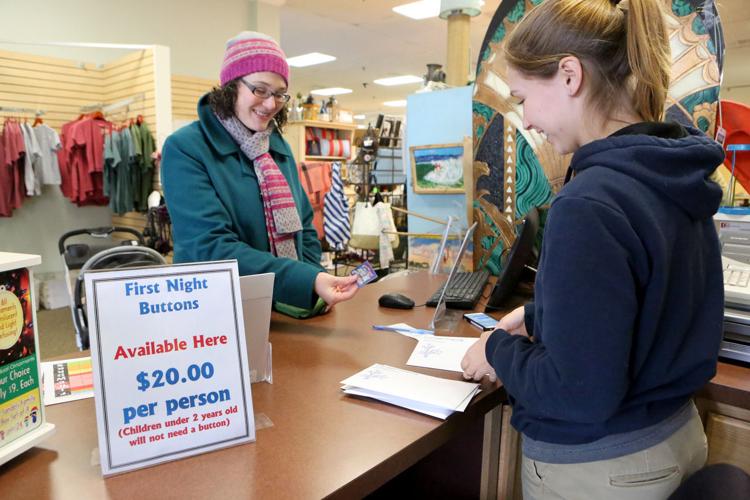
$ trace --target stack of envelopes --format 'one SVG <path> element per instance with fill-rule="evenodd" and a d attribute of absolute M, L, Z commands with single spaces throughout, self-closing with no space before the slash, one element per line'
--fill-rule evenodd
<path fill-rule="evenodd" d="M 479 384 L 439 378 L 380 364 L 374 364 L 368 368 L 342 381 L 342 390 L 347 394 L 368 397 L 443 419 L 455 411 L 464 411 L 474 395 L 480 391 Z"/>

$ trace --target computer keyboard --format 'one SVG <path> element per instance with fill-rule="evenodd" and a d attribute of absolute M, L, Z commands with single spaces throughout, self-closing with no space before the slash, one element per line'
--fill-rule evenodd
<path fill-rule="evenodd" d="M 484 269 L 476 272 L 460 272 L 455 274 L 445 295 L 446 307 L 456 309 L 473 309 L 477 303 L 490 276 L 490 272 Z M 430 298 L 425 304 L 430 307 L 436 307 L 444 286 L 443 284 Z"/>

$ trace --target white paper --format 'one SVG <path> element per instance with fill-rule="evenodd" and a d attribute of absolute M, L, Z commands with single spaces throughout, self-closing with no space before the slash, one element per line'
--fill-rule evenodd
<path fill-rule="evenodd" d="M 482 390 L 478 387 L 472 391 L 456 409 L 449 409 L 441 408 L 437 406 L 420 403 L 410 400 L 387 395 L 378 392 L 361 389 L 351 386 L 343 386 L 342 390 L 347 394 L 362 396 L 371 398 L 432 416 L 442 419 L 446 418 L 455 411 L 464 411 L 473 397 Z"/>
<path fill-rule="evenodd" d="M 93 377 L 90 357 L 71 359 L 41 363 L 42 381 L 45 406 L 93 397 L 94 393 L 92 381 Z"/>
<path fill-rule="evenodd" d="M 481 392 L 481 389 L 478 385 L 473 392 L 467 396 L 464 400 L 456 409 L 456 411 L 460 411 L 463 412 L 466 408 L 474 396 L 480 392 Z"/>
<path fill-rule="evenodd" d="M 345 386 L 341 389 L 347 394 L 367 397 L 405 408 L 414 411 L 426 414 L 437 418 L 444 419 L 454 412 L 454 410 L 441 408 L 436 406 L 418 403 L 413 401 L 401 398 L 385 395 L 381 393 L 357 388 L 350 386 Z"/>
<path fill-rule="evenodd" d="M 421 335 L 416 346 L 407 362 L 407 365 L 446 370 L 463 373 L 461 366 L 461 362 L 468 349 L 472 345 L 478 340 L 477 338 L 455 337 L 431 336 L 427 337 Z"/>
<path fill-rule="evenodd" d="M 393 399 L 404 399 L 417 403 L 452 410 L 460 408 L 468 396 L 475 392 L 480 384 L 445 379 L 412 372 L 381 364 L 375 364 L 344 380 L 340 384 L 376 392 Z"/>

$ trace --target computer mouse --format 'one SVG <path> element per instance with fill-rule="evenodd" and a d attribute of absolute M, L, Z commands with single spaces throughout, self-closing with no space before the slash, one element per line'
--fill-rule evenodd
<path fill-rule="evenodd" d="M 380 306 L 383 307 L 403 309 L 410 309 L 415 306 L 415 302 L 410 298 L 404 295 L 396 293 L 387 293 L 379 297 L 378 301 Z"/>

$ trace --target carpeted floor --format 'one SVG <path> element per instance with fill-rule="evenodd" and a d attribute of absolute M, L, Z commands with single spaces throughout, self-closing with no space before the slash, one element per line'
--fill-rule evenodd
<path fill-rule="evenodd" d="M 37 313 L 37 327 L 39 342 L 39 349 L 40 355 L 43 360 L 58 356 L 71 354 L 75 356 L 79 352 L 76 344 L 75 335 L 75 329 L 73 325 L 70 308 L 61 308 L 57 309 L 49 310 L 40 309 Z"/>

